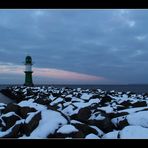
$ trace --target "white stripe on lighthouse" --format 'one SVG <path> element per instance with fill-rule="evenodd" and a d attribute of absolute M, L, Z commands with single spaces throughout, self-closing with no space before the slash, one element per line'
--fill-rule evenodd
<path fill-rule="evenodd" d="M 30 71 L 28 72 L 32 71 L 32 66 L 30 65 L 26 65 L 25 67 L 25 71 Z"/>

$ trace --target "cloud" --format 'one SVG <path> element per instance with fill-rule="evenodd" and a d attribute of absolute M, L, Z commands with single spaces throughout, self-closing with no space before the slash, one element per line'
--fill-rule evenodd
<path fill-rule="evenodd" d="M 61 73 L 61 77 L 57 78 L 59 82 L 68 73 L 67 79 L 70 74 L 74 81 L 79 78 L 84 82 L 82 79 L 87 77 L 91 81 L 106 81 L 113 80 L 119 82 L 133 82 L 138 80 L 142 75 L 141 82 L 147 81 L 147 74 L 144 69 L 148 69 L 146 64 L 148 52 L 147 51 L 148 46 L 147 41 L 147 36 L 148 32 L 147 30 L 148 22 L 147 18 L 148 14 L 148 10 L 132 10 L 128 9 L 98 10 L 49 10 L 33 9 L 31 10 L 0 10 L 0 17 L 1 18 L 0 25 L 0 61 L 4 63 L 13 63 L 15 65 L 22 65 L 22 67 L 14 67 L 11 71 L 11 73 L 23 73 L 23 64 L 26 54 L 30 54 L 32 57 L 35 64 L 34 67 L 39 68 L 34 71 L 39 70 L 40 74 L 46 76 L 38 69 L 44 68 L 43 71 L 53 79 L 55 80 L 54 73 L 51 75 L 52 72 L 56 72 Z M 10 72 L 8 68 L 9 64 L 0 71 Z M 108 80 L 99 79 L 95 80 L 95 78 L 100 76 Z M 61 70 L 60 72 L 55 70 Z M 91 78 L 86 76 L 92 76 Z"/>
<path fill-rule="evenodd" d="M 136 36 L 136 39 L 140 41 L 142 41 L 146 39 L 146 35 L 138 35 L 140 36 Z"/>
<path fill-rule="evenodd" d="M 39 68 L 35 67 L 33 68 L 34 72 L 34 76 L 39 76 L 49 78 L 51 78 L 65 80 L 73 81 L 77 80 L 75 81 L 86 82 L 84 81 L 89 82 L 93 82 L 98 81 L 96 82 L 107 80 L 104 77 L 98 76 L 89 75 L 75 72 L 68 71 L 56 69 L 48 68 Z M 15 74 L 24 75 L 23 70 L 24 72 L 24 67 L 25 66 L 15 65 L 11 63 L 0 63 L 0 70 L 1 68 L 0 74 Z"/>

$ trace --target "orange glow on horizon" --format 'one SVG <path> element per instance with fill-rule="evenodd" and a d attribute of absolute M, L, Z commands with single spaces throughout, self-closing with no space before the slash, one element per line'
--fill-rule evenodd
<path fill-rule="evenodd" d="M 56 69 L 50 68 L 38 68 L 34 67 L 33 69 L 34 73 L 35 76 L 39 76 L 53 78 L 69 80 L 73 80 L 88 81 L 107 80 L 104 77 L 96 76 L 80 73 L 68 71 Z M 19 74 L 23 75 L 24 74 L 23 72 L 24 70 L 24 66 L 15 65 L 11 64 L 0 64 L 0 74 L 6 74 L 4 73 L 11 74 Z"/>

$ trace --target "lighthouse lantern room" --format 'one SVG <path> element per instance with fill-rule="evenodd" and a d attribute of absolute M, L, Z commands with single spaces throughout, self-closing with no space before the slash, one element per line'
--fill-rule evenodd
<path fill-rule="evenodd" d="M 33 65 L 31 56 L 27 55 L 29 56 L 26 56 L 25 61 L 25 72 L 24 70 L 25 76 L 25 81 L 24 86 L 33 86 L 32 77 L 32 73 L 33 73 L 32 69 L 32 65 Z"/>

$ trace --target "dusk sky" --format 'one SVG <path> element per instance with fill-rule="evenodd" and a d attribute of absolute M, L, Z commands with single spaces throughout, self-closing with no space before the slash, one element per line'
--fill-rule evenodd
<path fill-rule="evenodd" d="M 6 9 L 1 9 L 0 12 L 0 84 L 23 84 L 25 79 L 24 68 L 25 70 L 24 61 L 27 54 L 31 55 L 34 62 L 33 69 L 33 80 L 34 84 L 42 83 L 51 84 L 118 84 L 141 83 L 148 83 L 148 10 L 120 9 L 102 9 L 98 10 L 76 9 L 22 9 L 16 9 L 12 10 Z"/>

